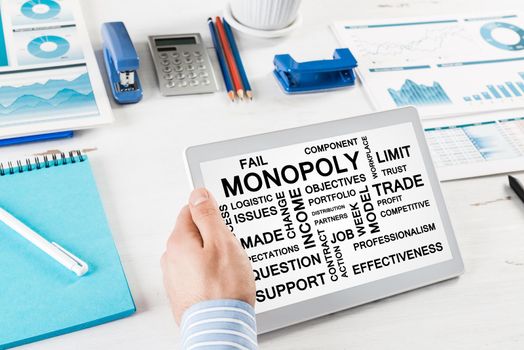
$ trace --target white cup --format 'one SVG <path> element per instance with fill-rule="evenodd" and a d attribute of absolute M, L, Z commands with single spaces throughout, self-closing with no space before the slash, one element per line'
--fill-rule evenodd
<path fill-rule="evenodd" d="M 301 0 L 231 0 L 230 6 L 232 14 L 237 21 L 245 26 L 260 30 L 277 30 L 285 28 L 292 24 L 296 20 Z"/>

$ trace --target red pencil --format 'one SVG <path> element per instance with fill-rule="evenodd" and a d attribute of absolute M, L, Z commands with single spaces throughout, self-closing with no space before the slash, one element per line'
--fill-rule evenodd
<path fill-rule="evenodd" d="M 222 22 L 220 17 L 216 16 L 216 25 L 219 36 L 224 52 L 229 69 L 231 73 L 232 78 L 234 87 L 239 97 L 242 99 L 244 95 L 244 92 L 241 77 L 233 55 L 229 41 L 227 40 L 227 36 Z"/>

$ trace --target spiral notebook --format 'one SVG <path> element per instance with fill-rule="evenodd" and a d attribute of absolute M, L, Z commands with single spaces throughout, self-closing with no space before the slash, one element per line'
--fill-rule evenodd
<path fill-rule="evenodd" d="M 82 329 L 128 316 L 135 312 L 135 307 L 105 215 L 87 157 L 79 152 L 4 163 L 0 163 L 0 206 L 48 240 L 56 242 L 89 264 L 89 272 L 80 278 L 59 264 L 0 221 L 0 350 Z"/>

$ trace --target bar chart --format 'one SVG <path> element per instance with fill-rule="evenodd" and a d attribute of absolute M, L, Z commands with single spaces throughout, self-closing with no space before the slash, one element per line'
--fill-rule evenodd
<path fill-rule="evenodd" d="M 389 87 L 388 91 L 392 99 L 393 99 L 397 106 L 416 105 L 450 104 L 451 100 L 442 87 L 438 82 L 433 82 L 432 86 L 427 86 L 422 84 L 418 84 L 408 78 L 398 91 Z"/>
<path fill-rule="evenodd" d="M 479 93 L 468 96 L 464 96 L 463 98 L 465 102 L 488 100 L 509 99 L 516 98 L 524 96 L 524 72 L 519 72 L 518 75 L 523 80 L 517 81 L 506 81 L 501 83 L 491 84 L 486 85 L 486 90 Z"/>

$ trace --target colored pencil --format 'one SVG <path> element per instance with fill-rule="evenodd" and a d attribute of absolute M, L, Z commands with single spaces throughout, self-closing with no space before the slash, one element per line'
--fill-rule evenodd
<path fill-rule="evenodd" d="M 223 24 L 235 59 L 242 81 L 243 86 L 246 94 L 251 100 L 253 96 L 250 84 L 240 55 L 237 44 L 230 26 L 228 22 L 223 18 Z"/>
<path fill-rule="evenodd" d="M 233 86 L 230 75 L 224 55 L 220 42 L 218 38 L 215 26 L 213 22 L 212 18 L 208 18 L 208 24 L 210 31 L 213 43 L 215 47 L 221 71 L 229 98 L 233 101 L 235 100 L 235 93 L 233 89 Z"/>
<path fill-rule="evenodd" d="M 242 83 L 238 69 L 229 43 L 227 38 L 221 18 L 217 16 L 216 19 L 216 26 L 219 37 L 223 48 L 225 56 L 233 82 L 234 87 L 237 94 L 243 100 L 244 92 Z"/>

